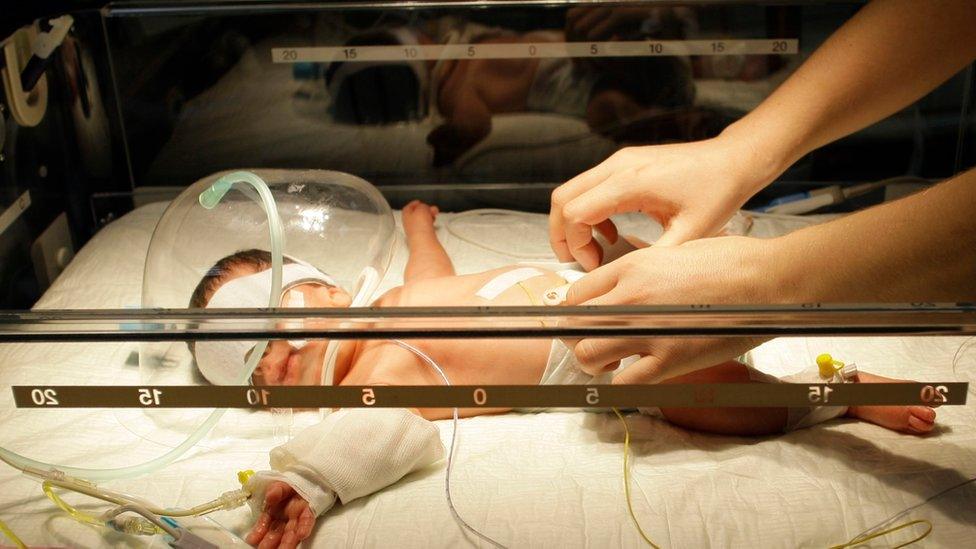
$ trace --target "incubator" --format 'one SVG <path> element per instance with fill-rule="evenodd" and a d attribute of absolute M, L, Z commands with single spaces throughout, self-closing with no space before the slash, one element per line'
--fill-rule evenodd
<path fill-rule="evenodd" d="M 549 242 L 551 190 L 626 147 L 709 139 L 757 107 L 864 2 L 574 2 L 140 2 L 74 2 L 50 13 L 25 4 L 0 18 L 0 447 L 0 545 L 175 547 L 241 546 L 281 481 L 317 515 L 304 546 L 663 546 L 843 546 L 923 540 L 938 547 L 966 544 L 976 529 L 974 414 L 968 383 L 976 382 L 976 308 L 969 302 L 859 303 L 699 303 L 698 296 L 653 306 L 566 306 L 585 268 L 558 261 Z M 969 67 L 900 113 L 805 156 L 745 205 L 722 229 L 723 235 L 772 239 L 907 195 L 974 166 L 973 69 Z M 603 371 L 585 370 L 572 345 L 594 336 L 684 342 L 708 338 L 745 341 L 738 359 L 704 377 L 651 385 L 613 383 L 639 356 Z M 664 228 L 641 212 L 613 215 L 620 238 L 600 236 L 604 265 L 658 239 Z M 748 428 L 730 431 L 722 421 L 750 412 Z M 884 405 L 901 423 L 862 409 Z"/>

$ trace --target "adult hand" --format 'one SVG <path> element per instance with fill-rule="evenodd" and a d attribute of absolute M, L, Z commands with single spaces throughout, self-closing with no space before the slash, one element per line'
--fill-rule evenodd
<path fill-rule="evenodd" d="M 647 305 L 772 303 L 774 291 L 779 291 L 774 273 L 769 271 L 775 260 L 769 241 L 743 237 L 719 237 L 693 241 L 675 247 L 652 247 L 634 251 L 591 272 L 574 284 L 567 294 L 566 305 Z M 714 365 L 738 356 L 762 342 L 760 338 L 587 338 L 576 342 L 574 353 L 583 370 L 593 375 L 616 369 L 620 359 L 636 354 L 642 357 L 615 376 L 614 383 L 652 383 Z"/>
<path fill-rule="evenodd" d="M 246 539 L 247 543 L 260 549 L 284 548 L 289 549 L 297 548 L 298 544 L 310 535 L 315 522 L 315 518 L 308 503 L 285 482 L 275 481 L 266 486 L 264 509 Z"/>
<path fill-rule="evenodd" d="M 612 243 L 616 241 L 616 228 L 610 219 L 613 214 L 640 211 L 658 221 L 666 230 L 655 246 L 673 246 L 693 239 L 715 235 L 751 195 L 770 182 L 779 173 L 777 165 L 752 146 L 750 142 L 727 133 L 712 139 L 689 143 L 623 148 L 602 163 L 570 180 L 553 191 L 549 221 L 551 246 L 561 261 L 577 261 L 588 271 L 600 265 L 603 252 L 591 233 L 594 227 Z"/>

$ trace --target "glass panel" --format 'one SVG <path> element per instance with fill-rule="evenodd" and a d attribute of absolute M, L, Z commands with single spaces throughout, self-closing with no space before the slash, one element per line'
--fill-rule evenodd
<path fill-rule="evenodd" d="M 461 3 L 302 5 L 258 3 L 215 8 L 204 4 L 118 4 L 106 21 L 135 185 L 184 185 L 219 170 L 248 165 L 287 168 L 329 168 L 356 174 L 378 184 L 562 182 L 594 165 L 622 146 L 689 141 L 712 136 L 756 106 L 862 4 L 858 2 L 808 3 L 766 5 L 740 2 L 707 4 L 640 2 L 612 6 L 505 2 L 474 5 Z M 781 177 L 784 185 L 873 180 L 906 173 L 922 177 L 943 177 L 953 174 L 964 80 L 958 77 L 903 113 L 809 156 Z M 754 202 L 758 206 L 776 195 L 775 187 Z"/>

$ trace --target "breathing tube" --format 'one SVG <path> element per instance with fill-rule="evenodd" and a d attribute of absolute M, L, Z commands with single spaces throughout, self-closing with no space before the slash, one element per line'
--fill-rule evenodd
<path fill-rule="evenodd" d="M 95 481 L 136 477 L 153 472 L 173 462 L 189 450 L 208 434 L 227 409 L 215 409 L 199 427 L 177 446 L 160 456 L 144 463 L 112 469 L 97 469 L 61 466 L 32 459 L 0 447 L 0 459 L 13 467 L 35 476 L 61 478 L 65 475 Z M 208 210 L 214 208 L 234 185 L 248 185 L 245 189 L 254 191 L 267 216 L 271 242 L 272 270 L 271 291 L 268 308 L 276 307 L 281 290 L 284 238 L 283 226 L 273 197 L 267 184 L 258 176 L 248 171 L 237 171 L 221 177 L 199 196 L 199 204 Z M 249 379 L 268 344 L 268 340 L 261 340 L 246 362 L 244 370 L 237 382 L 242 385 Z"/>

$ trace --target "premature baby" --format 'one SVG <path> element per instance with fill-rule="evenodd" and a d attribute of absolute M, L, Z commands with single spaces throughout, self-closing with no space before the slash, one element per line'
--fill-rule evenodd
<path fill-rule="evenodd" d="M 440 459 L 443 452 L 436 427 L 427 420 L 450 418 L 453 410 L 439 408 L 410 410 L 346 410 L 334 413 L 272 452 L 271 464 L 277 473 L 251 486 L 263 496 L 258 519 L 247 540 L 260 547 L 294 547 L 311 533 L 315 519 L 338 501 L 344 503 L 387 486 L 411 471 Z M 457 275 L 434 230 L 437 208 L 415 200 L 404 208 L 402 217 L 409 250 L 403 286 L 390 290 L 372 305 L 380 307 L 466 306 L 486 305 L 509 306 L 537 305 L 547 301 L 546 293 L 567 283 L 568 273 L 516 265 L 468 275 Z M 610 383 L 614 365 L 584 365 L 575 360 L 572 350 L 558 339 L 431 339 L 408 341 L 439 363 L 453 385 Z M 653 411 L 677 426 L 698 431 L 734 435 L 765 435 L 804 427 L 839 416 L 863 420 L 905 433 L 922 434 L 933 430 L 936 411 L 926 406 L 854 406 L 806 408 L 665 408 Z M 337 385 L 440 385 L 444 381 L 417 355 L 387 340 L 341 341 L 336 356 L 333 379 L 324 381 Z M 255 385 L 319 384 L 327 345 L 324 340 L 299 344 L 282 340 L 270 342 L 251 379 Z M 222 259 L 200 283 L 192 297 L 190 307 L 232 306 L 220 291 L 232 280 L 257 275 L 270 269 L 270 254 L 251 249 Z M 324 276 L 288 287 L 282 299 L 283 306 L 349 307 L 350 295 Z M 741 362 L 731 361 L 665 381 L 671 383 L 778 382 Z M 846 369 L 833 382 L 884 382 L 897 381 Z M 197 349 L 197 363 L 205 377 L 215 383 L 234 383 L 206 361 Z M 507 412 L 499 408 L 460 409 L 463 416 Z"/>

